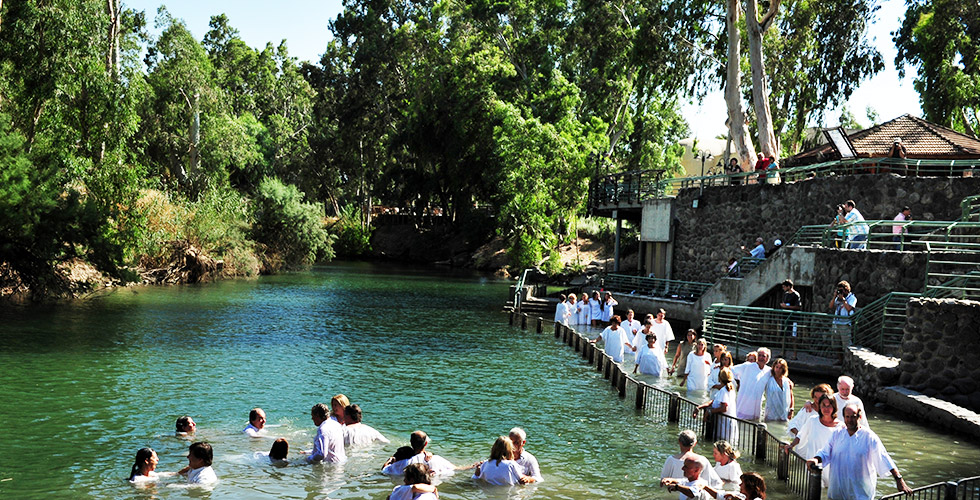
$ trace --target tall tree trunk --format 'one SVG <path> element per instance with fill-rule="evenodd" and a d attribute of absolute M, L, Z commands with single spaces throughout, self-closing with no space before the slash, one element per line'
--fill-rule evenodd
<path fill-rule="evenodd" d="M 778 157 L 778 144 L 774 133 L 769 101 L 769 93 L 766 75 L 763 51 L 763 34 L 771 26 L 780 5 L 780 0 L 772 0 L 764 17 L 760 20 L 758 16 L 758 9 L 757 0 L 746 0 L 746 19 L 752 82 L 752 99 L 756 115 L 760 149 L 764 155 Z"/>
<path fill-rule="evenodd" d="M 109 18 L 110 23 L 108 35 L 108 48 L 106 58 L 106 69 L 114 81 L 118 81 L 119 77 L 120 53 L 120 28 L 121 6 L 120 0 L 106 0 L 106 12 Z"/>
<path fill-rule="evenodd" d="M 755 157 L 755 150 L 750 138 L 745 116 L 742 106 L 740 91 L 740 35 L 738 25 L 740 10 L 739 0 L 727 0 L 727 27 L 728 37 L 727 66 L 725 96 L 728 112 L 730 133 L 743 171 L 751 171 L 754 165 Z"/>
<path fill-rule="evenodd" d="M 189 140 L 190 143 L 189 150 L 190 155 L 188 172 L 191 183 L 196 185 L 200 179 L 200 165 L 201 161 L 200 154 L 200 108 L 199 106 L 200 94 L 196 91 L 193 95 L 191 110 L 191 122 Z"/>

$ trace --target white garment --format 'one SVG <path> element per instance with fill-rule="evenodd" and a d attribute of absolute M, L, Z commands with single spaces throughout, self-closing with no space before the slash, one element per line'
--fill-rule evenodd
<path fill-rule="evenodd" d="M 473 479 L 479 479 L 491 485 L 513 485 L 520 484 L 520 468 L 516 462 L 512 460 L 501 460 L 491 459 L 483 463 L 479 468 L 479 474 L 474 474 Z"/>
<path fill-rule="evenodd" d="M 853 293 L 849 293 L 843 300 L 852 308 L 849 310 L 845 308 L 842 301 L 838 299 L 835 302 L 835 316 L 849 317 L 856 313 L 857 298 Z M 850 325 L 850 320 L 845 318 L 835 318 L 833 321 L 834 324 Z"/>
<path fill-rule="evenodd" d="M 666 371 L 666 360 L 663 354 L 663 351 L 659 350 L 655 347 L 651 350 L 648 346 L 644 345 L 637 351 L 636 361 L 638 373 L 657 376 L 663 376 Z"/>
<path fill-rule="evenodd" d="M 842 419 L 845 406 L 849 404 L 856 404 L 861 411 L 860 426 L 864 428 L 870 429 L 864 405 L 862 400 L 852 392 L 846 400 L 841 397 L 839 393 L 835 393 L 834 397 L 837 403 L 838 413 L 838 417 Z"/>
<path fill-rule="evenodd" d="M 734 447 L 738 447 L 738 425 L 736 421 L 720 417 L 716 417 L 715 426 L 715 439 L 723 439 L 728 441 Z M 732 417 L 736 417 L 736 395 L 734 391 L 729 391 L 727 386 L 718 390 L 712 400 L 711 408 L 720 408 L 722 404 L 726 404 L 726 409 L 722 414 Z"/>
<path fill-rule="evenodd" d="M 742 470 L 737 461 L 733 460 L 723 466 L 716 462 L 714 467 L 716 472 L 723 482 L 723 489 L 730 491 L 739 491 L 739 487 L 741 483 Z"/>
<path fill-rule="evenodd" d="M 660 349 L 661 351 L 666 352 L 667 344 L 675 339 L 670 323 L 665 319 L 662 323 L 658 323 L 655 318 L 651 327 L 651 331 L 657 336 L 656 344 Z"/>
<path fill-rule="evenodd" d="M 783 377 L 781 388 L 774 377 L 770 377 L 767 383 L 765 393 L 766 406 L 765 411 L 765 421 L 786 421 L 789 419 L 788 414 L 791 408 L 790 401 L 792 392 L 791 387 L 791 380 L 787 377 Z"/>
<path fill-rule="evenodd" d="M 715 394 L 719 391 L 713 386 L 721 384 L 718 379 L 720 371 L 721 366 L 717 363 L 713 363 L 711 370 L 709 374 L 707 384 L 710 398 L 714 398 Z"/>
<path fill-rule="evenodd" d="M 307 461 L 311 463 L 323 461 L 333 463 L 341 463 L 347 460 L 346 454 L 344 448 L 343 427 L 333 418 L 327 418 L 317 429 L 313 450 L 307 458 Z"/>
<path fill-rule="evenodd" d="M 576 299 L 576 302 L 568 302 L 569 315 L 568 324 L 573 325 L 578 324 L 578 320 L 580 308 L 580 304 Z"/>
<path fill-rule="evenodd" d="M 525 449 L 521 451 L 521 456 L 515 460 L 519 467 L 521 474 L 534 478 L 536 483 L 543 481 L 538 462 L 536 458 Z"/>
<path fill-rule="evenodd" d="M 624 319 L 621 325 L 626 331 L 629 338 L 633 339 L 641 333 L 642 329 L 642 325 L 639 321 L 635 319 L 631 320 L 626 320 Z"/>
<path fill-rule="evenodd" d="M 265 436 L 265 429 L 259 429 L 250 423 L 249 423 L 247 427 L 241 431 L 251 437 L 261 437 Z"/>
<path fill-rule="evenodd" d="M 591 307 L 589 302 L 581 301 L 579 307 L 578 324 L 585 325 L 589 325 L 591 316 Z"/>
<path fill-rule="evenodd" d="M 424 453 L 419 453 L 407 459 L 399 460 L 388 465 L 383 468 L 382 473 L 388 475 L 403 475 L 405 468 L 409 465 L 419 463 L 425 463 L 425 457 Z"/>
<path fill-rule="evenodd" d="M 815 456 L 820 458 L 822 464 L 830 465 L 828 497 L 831 500 L 871 500 L 875 497 L 876 483 L 876 474 L 886 478 L 889 472 L 896 467 L 876 434 L 868 429 L 859 427 L 852 437 L 844 426 L 832 433 L 830 440 Z"/>
<path fill-rule="evenodd" d="M 741 419 L 752 420 L 758 420 L 762 413 L 762 401 L 768 381 L 771 377 L 771 368 L 767 366 L 760 369 L 757 363 L 743 363 L 736 374 L 736 379 L 740 380 L 736 411 L 736 416 Z"/>
<path fill-rule="evenodd" d="M 190 484 L 205 484 L 219 481 L 211 466 L 206 466 L 195 469 L 190 469 L 187 473 L 187 482 Z"/>
<path fill-rule="evenodd" d="M 843 424 L 836 420 L 834 426 L 828 427 L 822 424 L 818 416 L 815 414 L 805 422 L 798 435 L 799 442 L 794 449 L 801 457 L 808 459 L 816 455 L 829 441 L 831 437 L 837 429 L 842 428 Z M 825 469 L 823 477 L 828 479 L 829 475 Z"/>
<path fill-rule="evenodd" d="M 702 466 L 702 471 L 701 478 L 706 480 L 710 487 L 717 489 L 722 487 L 723 482 L 708 460 L 708 459 L 700 455 L 696 455 L 698 461 Z M 683 478 L 684 476 L 682 468 L 684 461 L 673 456 L 668 456 L 661 471 L 661 479 L 666 478 Z"/>
<path fill-rule="evenodd" d="M 707 390 L 707 382 L 711 367 L 711 356 L 706 352 L 699 356 L 694 350 L 688 354 L 685 370 L 685 374 L 687 374 L 686 387 L 688 391 L 703 391 Z"/>
<path fill-rule="evenodd" d="M 567 319 L 569 310 L 568 311 L 567 302 L 559 302 L 556 307 L 556 311 L 554 321 L 558 323 L 565 324 Z"/>
<path fill-rule="evenodd" d="M 600 336 L 604 343 L 603 347 L 605 351 L 615 362 L 619 363 L 623 361 L 625 350 L 625 345 L 628 341 L 625 331 L 623 328 L 610 326 L 603 330 Z"/>
<path fill-rule="evenodd" d="M 812 405 L 811 409 L 807 410 L 805 404 L 794 416 L 789 422 L 787 426 L 787 435 L 792 436 L 796 436 L 806 422 L 811 417 L 817 414 L 816 409 L 816 405 Z M 798 433 L 794 434 L 788 430 L 796 428 Z"/>
<path fill-rule="evenodd" d="M 607 302 L 605 300 L 603 304 L 602 316 L 601 321 L 608 322 L 614 314 L 614 306 L 619 304 L 613 299 Z"/>
<path fill-rule="evenodd" d="M 603 306 L 602 302 L 600 300 L 592 299 L 590 302 L 591 320 L 601 320 L 602 316 Z"/>
<path fill-rule="evenodd" d="M 678 484 L 690 488 L 690 489 L 694 496 L 689 498 L 684 492 L 678 492 L 679 500 L 689 500 L 692 498 L 699 500 L 705 498 L 706 492 L 704 492 L 703 488 L 706 483 L 702 478 L 699 478 L 694 481 L 690 481 L 683 477 L 678 478 Z"/>
<path fill-rule="evenodd" d="M 424 493 L 413 493 L 412 489 L 413 485 L 399 485 L 394 488 L 389 496 L 389 500 L 438 500 L 435 494 L 426 492 Z"/>
<path fill-rule="evenodd" d="M 343 430 L 344 442 L 345 446 L 360 446 L 370 444 L 374 442 L 389 443 L 390 441 L 374 428 L 362 423 L 356 423 L 344 426 Z"/>

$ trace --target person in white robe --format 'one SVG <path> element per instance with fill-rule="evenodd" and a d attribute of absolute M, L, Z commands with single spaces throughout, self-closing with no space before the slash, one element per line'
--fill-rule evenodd
<path fill-rule="evenodd" d="M 543 481 L 538 461 L 532 454 L 525 449 L 527 438 L 526 432 L 522 428 L 515 427 L 509 431 L 509 436 L 514 446 L 514 460 L 520 468 L 520 473 L 529 478 L 529 482 L 539 482 Z"/>
<path fill-rule="evenodd" d="M 665 478 L 661 479 L 661 487 L 666 487 L 669 492 L 678 492 L 678 500 L 701 499 L 707 482 L 701 477 L 704 465 L 694 458 L 686 458 L 682 466 L 682 476 L 674 478 Z"/>
<path fill-rule="evenodd" d="M 556 310 L 554 320 L 556 322 L 567 326 L 569 317 L 569 311 L 567 299 L 566 295 L 562 294 L 559 302 L 556 306 Z"/>
<path fill-rule="evenodd" d="M 717 473 L 723 482 L 722 490 L 730 491 L 738 491 L 741 483 L 742 470 L 737 460 L 741 454 L 732 446 L 731 442 L 724 440 L 715 441 L 712 452 L 716 462 L 714 468 Z"/>
<path fill-rule="evenodd" d="M 623 362 L 626 346 L 630 344 L 625 331 L 620 325 L 620 318 L 614 315 L 610 320 L 610 326 L 604 329 L 597 338 L 590 341 L 594 344 L 601 339 L 604 345 L 603 347 L 606 353 L 611 357 L 614 362 L 619 363 Z"/>
<path fill-rule="evenodd" d="M 686 459 L 693 458 L 701 463 L 703 472 L 702 476 L 711 487 L 717 488 L 721 488 L 723 482 L 710 464 L 707 458 L 692 451 L 697 444 L 697 437 L 693 430 L 684 430 L 679 433 L 678 438 L 678 444 L 680 453 L 667 457 L 662 468 L 660 475 L 661 479 L 668 478 L 678 478 L 684 476 L 682 467 Z"/>
<path fill-rule="evenodd" d="M 713 352 L 715 360 L 708 378 L 708 385 L 709 397 L 713 398 L 715 394 L 722 387 L 718 379 L 718 374 L 722 368 L 727 368 L 732 369 L 733 363 L 733 359 L 731 355 L 726 349 L 724 345 L 718 344 L 713 345 Z"/>
<path fill-rule="evenodd" d="M 833 390 L 829 384 L 819 384 L 813 387 L 810 392 L 811 400 L 806 402 L 800 410 L 794 416 L 787 425 L 787 434 L 791 437 L 795 437 L 809 418 L 818 414 L 818 405 L 820 398 L 824 395 L 833 396 Z"/>
<path fill-rule="evenodd" d="M 264 411 L 260 408 L 255 408 L 250 411 L 249 418 L 249 424 L 244 428 L 242 432 L 250 437 L 260 438 L 261 437 L 265 437 L 265 430 L 266 416 Z"/>
<path fill-rule="evenodd" d="M 306 462 L 311 463 L 327 462 L 332 463 L 342 463 L 347 461 L 344 445 L 342 425 L 337 420 L 328 417 L 328 408 L 324 403 L 319 403 L 311 409 L 311 417 L 317 429 L 312 450 L 307 452 Z"/>
<path fill-rule="evenodd" d="M 210 444 L 203 442 L 195 442 L 189 446 L 187 458 L 188 460 L 188 466 L 181 469 L 178 473 L 186 476 L 187 484 L 207 484 L 217 482 L 218 479 L 212 467 L 213 455 L 213 450 Z"/>
<path fill-rule="evenodd" d="M 513 444 L 508 436 L 499 436 L 491 448 L 490 459 L 477 465 L 472 479 L 483 481 L 491 485 L 510 485 L 525 484 L 532 481 L 520 472 L 520 466 L 513 460 L 514 450 Z"/>
<path fill-rule="evenodd" d="M 771 370 L 771 375 L 765 390 L 765 421 L 788 421 L 792 416 L 794 408 L 793 383 L 788 376 L 788 365 L 784 358 L 780 358 L 775 361 Z"/>
<path fill-rule="evenodd" d="M 588 294 L 583 292 L 581 299 L 579 303 L 579 311 L 578 324 L 581 325 L 587 326 L 590 324 L 591 314 L 591 307 Z"/>
<path fill-rule="evenodd" d="M 670 342 L 675 339 L 670 323 L 665 318 L 666 313 L 664 309 L 659 309 L 652 322 L 652 329 L 658 340 L 657 343 L 660 348 L 663 351 L 665 358 L 668 352 Z"/>
<path fill-rule="evenodd" d="M 646 338 L 647 344 L 637 351 L 635 368 L 633 372 L 657 376 L 663 376 L 666 371 L 666 361 L 661 351 L 656 346 L 656 335 L 650 334 Z"/>
<path fill-rule="evenodd" d="M 568 295 L 567 309 L 568 307 L 568 326 L 571 326 L 577 324 L 579 310 L 579 306 L 576 295 L 572 293 Z"/>
<path fill-rule="evenodd" d="M 895 479 L 897 489 L 907 494 L 912 493 L 890 456 L 885 449 L 879 437 L 871 430 L 860 426 L 860 410 L 856 404 L 850 404 L 843 409 L 844 427 L 834 431 L 826 445 L 806 462 L 811 468 L 817 464 L 830 464 L 828 495 L 829 500 L 873 500 L 875 496 L 878 476 L 885 477 L 888 473 Z"/>
<path fill-rule="evenodd" d="M 397 450 L 395 455 L 391 457 L 383 464 L 382 473 L 386 475 L 400 475 L 404 473 L 406 467 L 415 463 L 424 463 L 428 466 L 431 473 L 435 475 L 445 475 L 452 474 L 456 470 L 463 470 L 473 467 L 457 467 L 446 459 L 427 451 L 426 448 L 431 441 L 425 432 L 418 430 L 410 434 L 410 447 L 402 447 Z M 414 454 L 406 458 L 406 454 L 399 453 L 406 448 L 410 448 L 409 452 Z"/>
<path fill-rule="evenodd" d="M 632 309 L 628 309 L 626 316 L 623 321 L 621 326 L 625 329 L 629 338 L 634 339 L 639 333 L 642 330 L 643 326 L 635 317 L 635 313 Z"/>
<path fill-rule="evenodd" d="M 738 422 L 730 418 L 725 418 L 717 415 L 722 415 L 735 418 L 736 396 L 733 383 L 733 376 L 729 368 L 724 368 L 719 373 L 719 380 L 722 386 L 711 400 L 700 405 L 693 411 L 693 415 L 696 419 L 700 410 L 707 410 L 711 414 L 715 414 L 714 434 L 717 438 L 725 440 L 737 447 L 738 441 Z"/>
<path fill-rule="evenodd" d="M 405 472 L 404 484 L 395 487 L 387 500 L 438 500 L 437 488 L 431 484 L 431 480 L 428 466 L 423 463 L 416 463 L 405 468 Z"/>
<path fill-rule="evenodd" d="M 684 380 L 688 391 L 706 391 L 708 378 L 711 368 L 711 357 L 706 351 L 707 347 L 704 339 L 698 339 L 695 344 L 695 348 L 688 356 L 684 374 Z"/>
<path fill-rule="evenodd" d="M 837 385 L 838 392 L 834 396 L 837 401 L 837 408 L 843 408 L 851 403 L 857 405 L 861 412 L 861 427 L 870 428 L 863 402 L 859 397 L 853 394 L 854 382 L 851 377 L 845 375 L 839 377 Z"/>
<path fill-rule="evenodd" d="M 610 292 L 606 292 L 605 297 L 603 301 L 602 312 L 601 318 L 603 322 L 609 322 L 611 317 L 615 315 L 614 307 L 618 305 L 618 301 L 615 300 Z"/>
<path fill-rule="evenodd" d="M 765 389 L 771 376 L 771 368 L 767 366 L 771 354 L 767 348 L 760 348 L 757 352 L 757 362 L 752 364 L 743 364 L 735 374 L 736 378 L 739 382 L 736 415 L 739 419 L 754 420 L 759 420 L 762 414 L 762 405 Z"/>
<path fill-rule="evenodd" d="M 345 446 L 362 446 L 371 444 L 376 442 L 383 443 L 389 443 L 390 441 L 378 431 L 372 427 L 362 423 L 362 411 L 358 405 L 353 404 L 345 408 L 344 416 L 346 424 L 343 429 L 344 441 Z"/>

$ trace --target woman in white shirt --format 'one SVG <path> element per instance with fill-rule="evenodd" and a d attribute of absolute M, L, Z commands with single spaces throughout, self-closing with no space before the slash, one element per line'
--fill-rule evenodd
<path fill-rule="evenodd" d="M 131 469 L 131 473 L 128 479 L 131 482 L 139 482 L 155 480 L 159 477 L 155 470 L 159 460 L 155 451 L 148 447 L 138 450 L 134 463 Z"/>
<path fill-rule="evenodd" d="M 606 353 L 611 357 L 614 362 L 619 363 L 623 362 L 626 347 L 631 345 L 624 329 L 620 325 L 620 318 L 617 316 L 613 316 L 610 321 L 610 326 L 603 330 L 597 338 L 591 341 L 594 345 L 600 338 L 605 343 L 603 347 Z"/>
<path fill-rule="evenodd" d="M 437 488 L 431 484 L 430 471 L 427 465 L 423 463 L 415 463 L 407 466 L 404 472 L 405 476 L 403 485 L 396 486 L 388 497 L 388 500 L 438 500 L 438 495 Z"/>
<path fill-rule="evenodd" d="M 766 408 L 765 411 L 765 421 L 788 421 L 792 416 L 794 405 L 794 400 L 793 391 L 794 385 L 788 376 L 788 365 L 785 359 L 779 358 L 774 363 L 771 371 L 772 375 L 766 386 L 765 391 Z"/>
<path fill-rule="evenodd" d="M 525 484 L 531 481 L 529 477 L 521 474 L 520 466 L 513 460 L 514 448 L 512 441 L 506 436 L 499 436 L 491 448 L 490 459 L 477 465 L 473 478 L 483 481 L 491 485 L 508 485 Z"/>
<path fill-rule="evenodd" d="M 602 300 L 598 291 L 594 291 L 590 302 L 591 320 L 591 325 L 597 328 L 601 326 L 603 306 Z"/>
<path fill-rule="evenodd" d="M 719 373 L 718 377 L 722 386 L 715 395 L 713 399 L 697 407 L 694 411 L 695 418 L 700 409 L 709 409 L 709 413 L 725 415 L 732 418 L 715 417 L 715 436 L 737 445 L 738 441 L 738 428 L 737 423 L 734 419 L 736 415 L 736 399 L 733 381 L 733 375 L 730 369 L 724 368 Z"/>
<path fill-rule="evenodd" d="M 708 378 L 711 368 L 711 357 L 706 351 L 706 342 L 702 339 L 698 339 L 695 344 L 694 351 L 688 354 L 684 375 L 686 386 L 688 391 L 706 391 Z"/>
<path fill-rule="evenodd" d="M 843 425 L 837 418 L 837 405 L 834 396 L 822 395 L 818 403 L 819 415 L 808 418 L 794 440 L 783 449 L 788 453 L 796 447 L 800 446 L 797 452 L 802 458 L 812 457 L 826 445 L 835 431 Z M 826 463 L 822 477 L 823 487 L 827 487 L 830 474 L 827 468 L 831 466 Z"/>
<path fill-rule="evenodd" d="M 742 471 L 740 466 L 737 461 L 740 455 L 738 451 L 734 449 L 728 441 L 724 440 L 720 440 L 714 443 L 713 456 L 716 461 L 714 469 L 723 482 L 723 490 L 737 491 L 740 488 Z"/>
<path fill-rule="evenodd" d="M 590 324 L 591 312 L 591 306 L 589 301 L 589 297 L 587 293 L 583 293 L 579 306 L 578 317 L 577 324 L 588 326 Z"/>

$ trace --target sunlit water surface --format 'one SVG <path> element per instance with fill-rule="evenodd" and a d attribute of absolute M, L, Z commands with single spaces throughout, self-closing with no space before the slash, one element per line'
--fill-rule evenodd
<path fill-rule="evenodd" d="M 0 498 L 384 498 L 396 483 L 379 473 L 380 464 L 417 429 L 425 429 L 433 439 L 429 449 L 461 466 L 487 457 L 494 438 L 519 425 L 529 431 L 528 449 L 539 458 L 546 481 L 530 487 L 492 488 L 478 486 L 465 471 L 443 480 L 439 487 L 443 499 L 522 498 L 677 498 L 655 486 L 664 458 L 676 452 L 676 428 L 649 420 L 618 399 L 598 373 L 552 337 L 510 328 L 500 310 L 508 284 L 471 274 L 362 264 L 337 264 L 299 273 L 197 286 L 133 288 L 66 305 L 4 308 L 0 313 L 0 408 L 4 429 L 0 447 Z M 977 473 L 978 447 L 876 414 L 871 422 L 913 486 Z M 348 450 L 350 461 L 342 466 L 304 465 L 297 450 L 310 448 L 314 432 L 309 407 L 342 392 L 364 409 L 364 421 L 391 438 L 392 444 Z M 137 448 L 150 445 L 160 455 L 159 471 L 174 471 L 186 465 L 187 440 L 173 436 L 174 419 L 184 413 L 193 416 L 200 426 L 196 438 L 213 443 L 218 484 L 211 489 L 181 488 L 178 479 L 165 479 L 145 489 L 125 482 Z M 270 450 L 271 439 L 248 439 L 240 432 L 255 405 L 267 411 L 271 437 L 284 437 L 290 441 L 290 467 L 272 467 L 253 454 Z M 772 470 L 743 458 L 743 470 L 757 470 L 770 479 L 770 499 L 791 497 L 774 481 Z M 813 381 L 801 381 L 796 396 L 802 399 Z M 881 491 L 894 491 L 890 480 L 881 480 Z"/>

